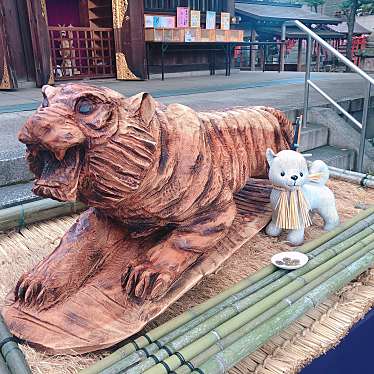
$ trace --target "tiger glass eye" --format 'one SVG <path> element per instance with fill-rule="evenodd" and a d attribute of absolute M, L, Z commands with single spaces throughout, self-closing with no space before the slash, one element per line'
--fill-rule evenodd
<path fill-rule="evenodd" d="M 300 171 L 300 176 L 303 177 L 303 173 L 301 172 Z"/>
<path fill-rule="evenodd" d="M 43 109 L 44 108 L 45 108 L 49 106 L 49 102 L 47 97 L 45 95 L 44 97 L 41 105 Z"/>
<path fill-rule="evenodd" d="M 281 174 L 282 177 L 285 176 L 285 172 L 282 171 Z"/>
<path fill-rule="evenodd" d="M 82 102 L 78 104 L 78 112 L 81 114 L 86 115 L 90 114 L 93 110 L 93 106 L 91 102 L 87 101 L 82 101 Z"/>

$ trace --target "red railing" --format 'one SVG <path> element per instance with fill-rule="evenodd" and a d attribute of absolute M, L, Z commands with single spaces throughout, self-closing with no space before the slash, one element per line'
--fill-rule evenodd
<path fill-rule="evenodd" d="M 52 61 L 55 78 L 57 80 L 66 80 L 88 78 L 102 78 L 115 76 L 115 61 L 114 34 L 112 28 L 67 27 L 49 27 L 49 33 L 51 45 Z"/>

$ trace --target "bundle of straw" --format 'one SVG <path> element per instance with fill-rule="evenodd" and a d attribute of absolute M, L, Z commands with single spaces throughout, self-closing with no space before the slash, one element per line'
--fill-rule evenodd
<path fill-rule="evenodd" d="M 224 371 L 217 371 L 217 352 L 231 352 L 231 346 L 244 339 L 255 331 L 261 336 L 269 338 L 276 330 L 272 325 L 274 317 L 279 322 L 278 316 L 286 313 L 289 321 L 297 318 L 299 309 L 289 312 L 290 308 L 304 300 L 310 294 L 314 295 L 315 289 L 326 286 L 330 293 L 344 284 L 366 269 L 372 258 L 374 231 L 374 206 L 338 228 L 299 248 L 300 251 L 308 254 L 310 261 L 306 266 L 293 272 L 289 272 L 270 266 L 243 280 L 228 290 L 131 342 L 111 355 L 82 372 L 86 374 L 102 373 L 106 374 L 123 372 L 132 373 L 162 374 L 172 370 L 179 374 L 190 373 L 196 366 L 206 373 L 219 373 Z M 235 364 L 239 356 L 230 354 L 225 359 L 224 370 Z M 339 282 L 331 281 L 336 276 Z M 312 307 L 310 300 L 306 308 Z M 245 350 L 245 356 L 252 351 Z"/>
<path fill-rule="evenodd" d="M 312 222 L 309 213 L 310 207 L 303 194 L 302 189 L 298 187 L 291 191 L 287 189 L 279 187 L 272 187 L 280 191 L 279 197 L 275 209 L 276 222 L 276 226 L 283 229 L 299 229 L 311 226 Z"/>

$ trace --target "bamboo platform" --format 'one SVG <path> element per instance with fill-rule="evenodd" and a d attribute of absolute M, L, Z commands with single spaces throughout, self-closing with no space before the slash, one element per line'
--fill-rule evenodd
<path fill-rule="evenodd" d="M 259 373 L 264 374 L 287 373 L 296 373 L 311 360 L 338 343 L 341 338 L 346 335 L 350 327 L 364 315 L 374 304 L 374 269 L 369 271 L 336 295 L 332 296 L 319 306 L 306 314 L 302 318 L 232 369 L 229 373 Z M 197 304 L 218 293 L 244 277 L 267 265 L 272 254 L 288 248 L 283 237 L 276 239 L 267 237 L 261 233 L 244 245 L 213 274 L 205 278 L 196 286 L 170 307 L 161 315 L 146 326 L 146 330 L 162 323 L 192 306 Z M 18 232 L 10 232 L 0 236 L 0 297 L 2 301 L 22 272 L 33 266 L 54 247 L 65 230 L 74 222 L 75 216 L 70 216 L 32 225 Z M 22 347 L 32 368 L 34 373 L 77 373 L 81 369 L 90 365 L 103 355 L 95 354 L 80 356 L 49 356 L 42 354 L 27 346 Z M 374 191 L 340 181 L 331 181 L 330 186 L 336 194 L 338 210 L 343 221 L 359 212 L 355 207 L 357 203 L 366 204 L 374 204 Z M 306 231 L 308 240 L 321 234 L 321 220 L 312 217 L 316 225 Z"/>

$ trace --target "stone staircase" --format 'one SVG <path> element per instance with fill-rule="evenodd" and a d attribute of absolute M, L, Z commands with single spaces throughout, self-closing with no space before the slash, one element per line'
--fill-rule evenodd
<path fill-rule="evenodd" d="M 308 124 L 307 128 L 301 130 L 300 150 L 302 153 L 311 154 L 313 155 L 307 159 L 311 161 L 319 159 L 325 161 L 330 166 L 351 170 L 355 167 L 356 152 L 352 149 L 334 146 L 329 144 L 330 130 L 325 126 L 318 124 Z"/>
<path fill-rule="evenodd" d="M 29 171 L 24 157 L 25 151 L 25 147 L 16 140 L 17 132 L 24 122 L 30 112 L 22 112 L 15 116 L 13 114 L 11 122 L 6 114 L 0 114 L 0 118 L 3 140 L 3 146 L 0 152 L 0 209 L 35 200 L 39 198 L 32 194 L 31 190 L 32 186 L 32 175 Z M 301 136 L 301 152 L 313 154 L 310 160 L 321 159 L 331 166 L 347 169 L 354 169 L 356 153 L 353 149 L 347 149 L 329 144 L 329 140 L 331 136 L 329 128 L 319 124 L 310 124 L 306 129 L 302 129 Z"/>

